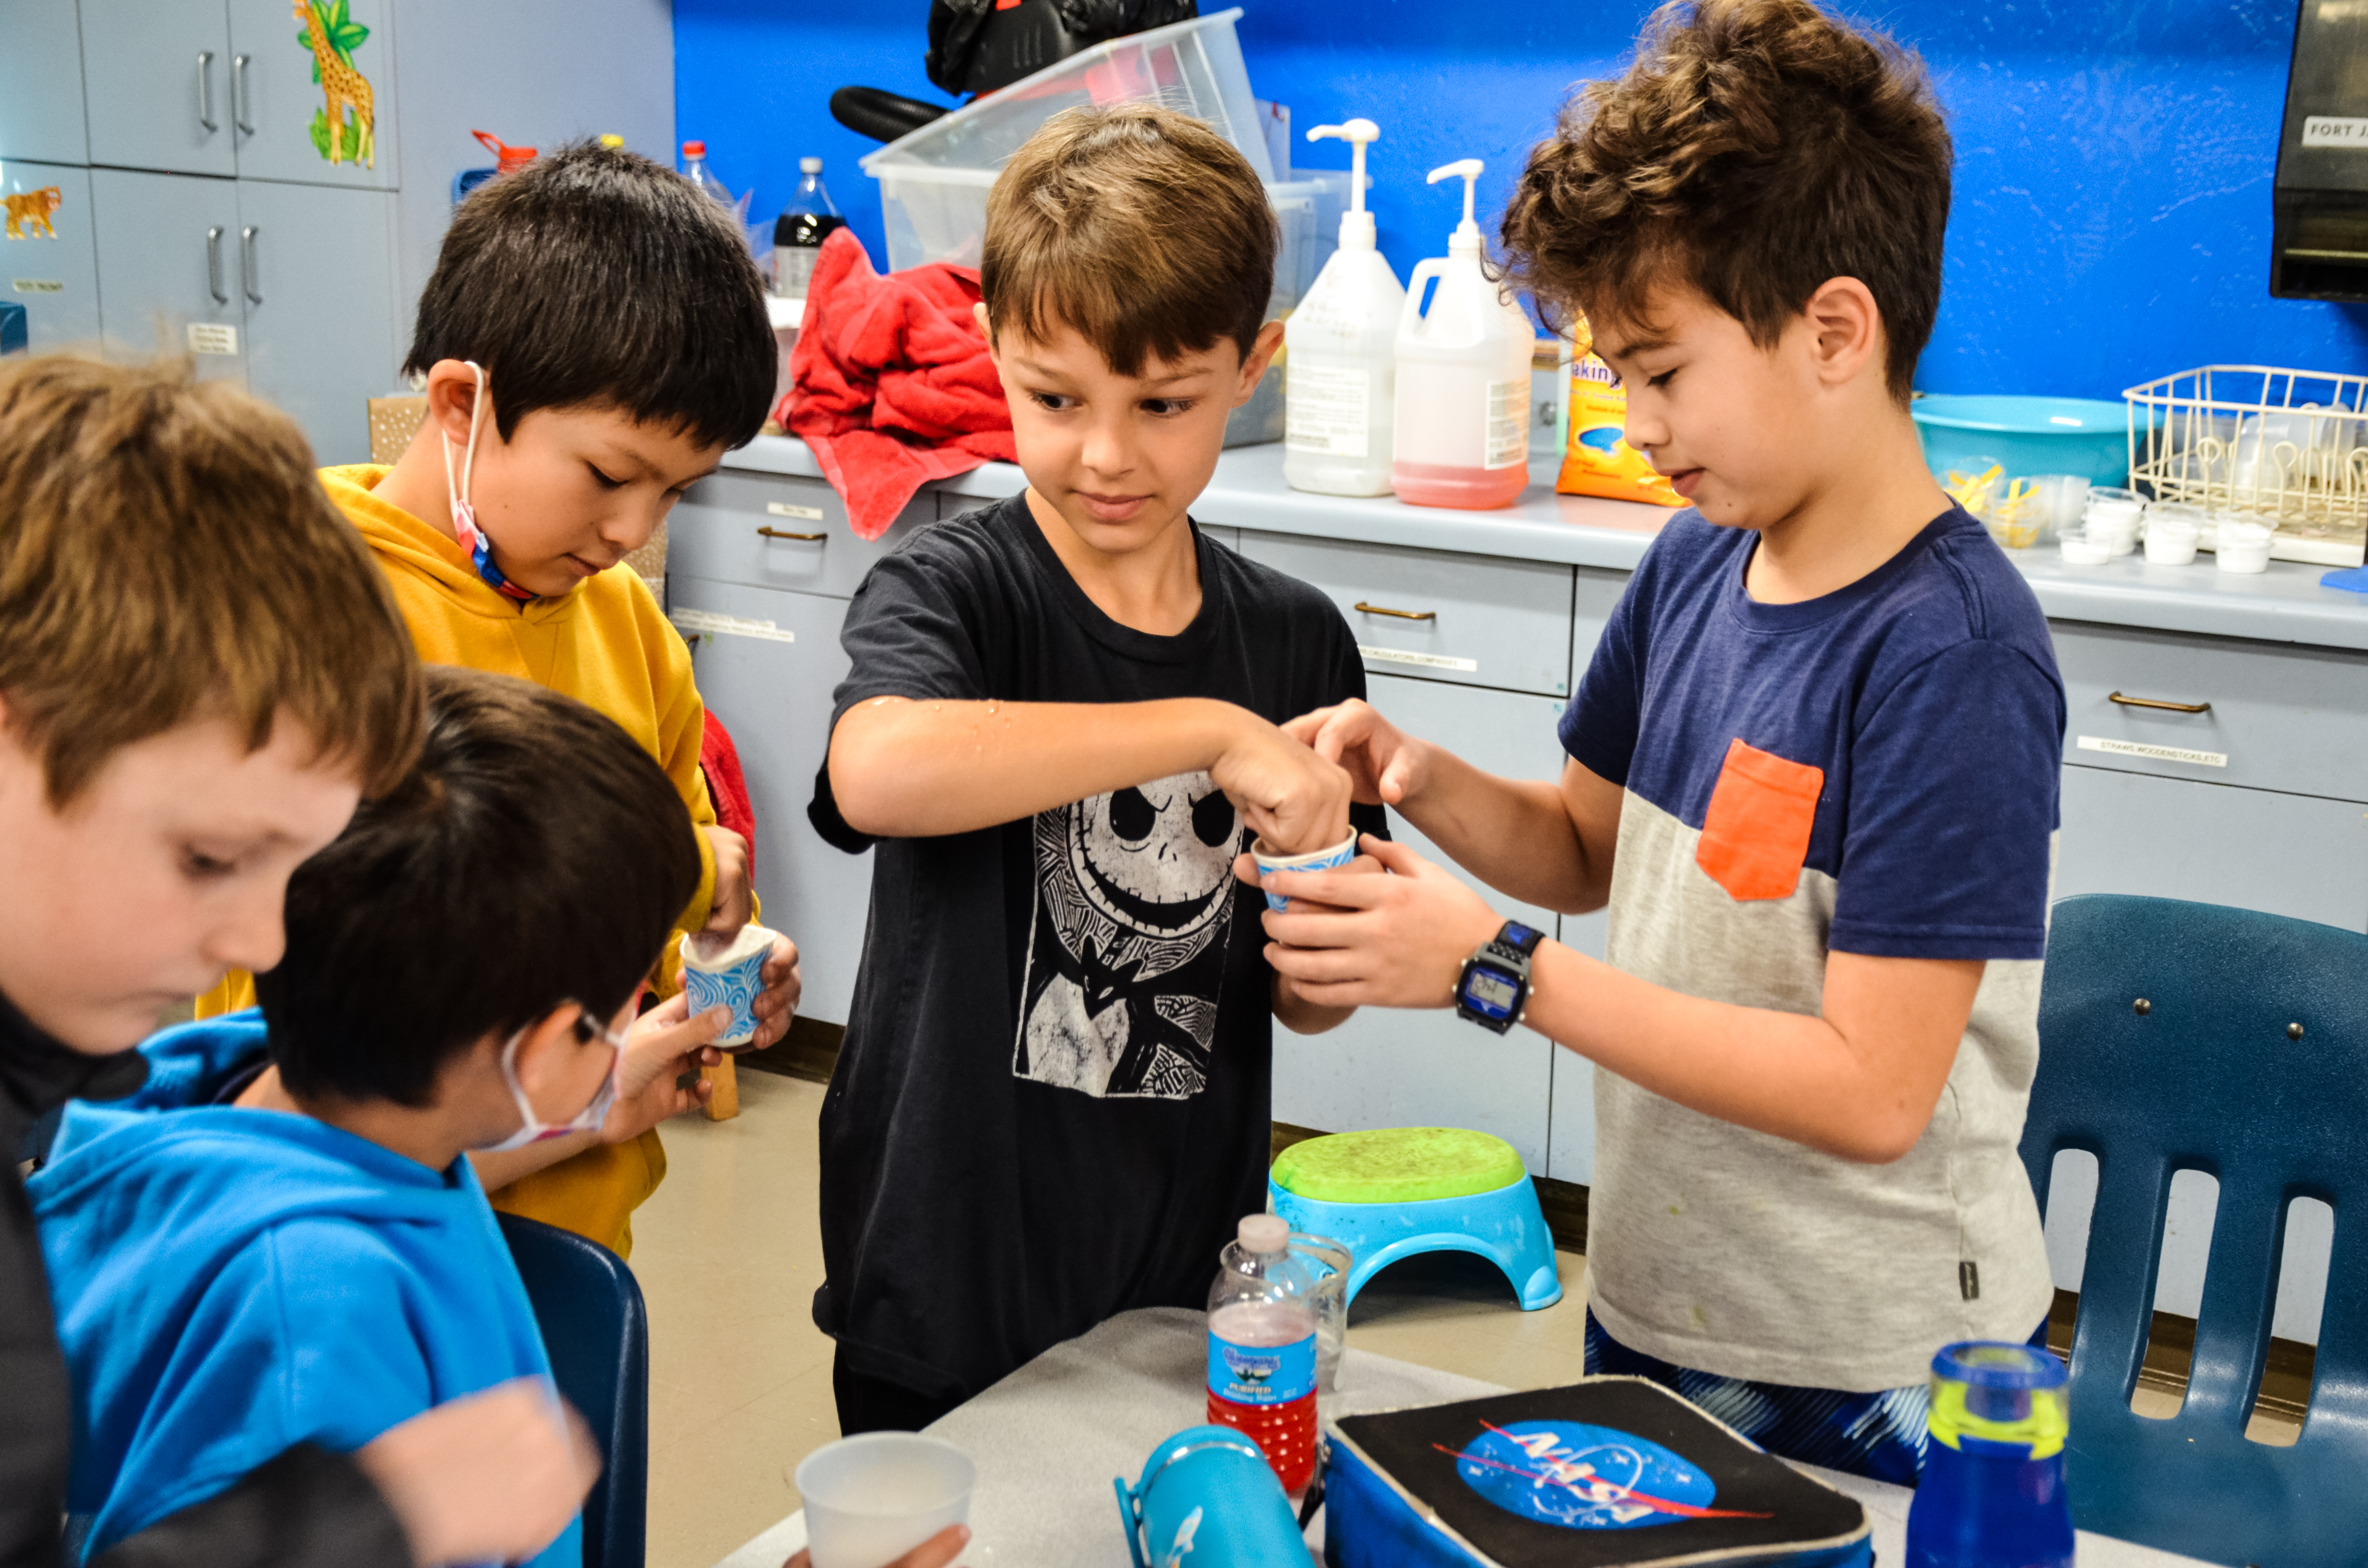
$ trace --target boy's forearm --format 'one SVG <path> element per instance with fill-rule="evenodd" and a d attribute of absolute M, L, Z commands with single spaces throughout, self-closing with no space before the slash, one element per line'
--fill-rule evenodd
<path fill-rule="evenodd" d="M 1190 698 L 1130 703 L 1073 704 L 919 700 L 890 698 L 865 702 L 845 713 L 834 732 L 828 763 L 833 794 L 843 819 L 857 831 L 876 837 L 923 837 L 963 833 L 1026 818 L 1092 796 L 1171 776 L 1212 767 L 1247 726 L 1263 723 L 1247 710 L 1216 699 Z"/>
<path fill-rule="evenodd" d="M 1511 779 L 1488 773 L 1434 745 L 1429 745 L 1420 790 L 1397 804 L 1396 810 L 1450 858 L 1491 887 L 1511 898 L 1571 915 L 1600 908 L 1608 892 L 1608 867 L 1600 877 L 1591 872 L 1588 857 L 1557 786 L 1550 781 Z"/>

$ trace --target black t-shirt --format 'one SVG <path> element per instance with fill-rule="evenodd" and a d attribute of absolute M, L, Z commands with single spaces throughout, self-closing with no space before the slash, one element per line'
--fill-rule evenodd
<path fill-rule="evenodd" d="M 1269 1140 L 1270 988 L 1258 891 L 1232 879 L 1231 863 L 1250 835 L 1205 772 L 1146 783 L 992 828 L 952 835 L 878 841 L 866 943 L 846 1035 L 820 1119 L 825 1273 L 814 1313 L 855 1371 L 939 1398 L 965 1397 L 1117 1312 L 1149 1305 L 1201 1305 L 1239 1216 L 1262 1210 Z M 1365 693 L 1362 667 L 1349 628 L 1320 592 L 1195 534 L 1203 604 L 1180 635 L 1154 636 L 1117 624 L 1089 601 L 1017 497 L 925 529 L 873 569 L 853 599 L 841 638 L 853 664 L 832 719 L 871 697 L 1095 704 L 1197 696 L 1232 701 L 1275 722 Z M 860 848 L 830 798 L 825 767 L 810 814 L 831 841 Z M 1359 808 L 1359 827 L 1382 832 L 1380 809 Z"/>

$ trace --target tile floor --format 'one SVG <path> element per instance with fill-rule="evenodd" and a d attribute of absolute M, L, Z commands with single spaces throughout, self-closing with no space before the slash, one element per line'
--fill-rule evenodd
<path fill-rule="evenodd" d="M 831 1342 L 811 1325 L 811 1293 L 822 1276 L 816 1218 L 816 1121 L 823 1086 L 757 1071 L 738 1074 L 742 1115 L 728 1123 L 683 1119 L 664 1128 L 670 1173 L 655 1198 L 635 1215 L 633 1267 L 647 1299 L 653 1335 L 647 1561 L 652 1568 L 705 1568 L 799 1506 L 790 1475 L 807 1452 L 837 1436 L 830 1383 Z M 1584 1261 L 1562 1253 L 1565 1301 L 1542 1312 L 1520 1313 L 1503 1279 L 1474 1258 L 1415 1259 L 1390 1271 L 1361 1294 L 1351 1314 L 1350 1342 L 1360 1347 L 1513 1386 L 1547 1386 L 1582 1374 Z"/>

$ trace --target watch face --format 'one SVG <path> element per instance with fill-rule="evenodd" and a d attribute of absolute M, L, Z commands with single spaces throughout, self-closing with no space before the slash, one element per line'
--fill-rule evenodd
<path fill-rule="evenodd" d="M 1475 1010 L 1483 1012 L 1493 1017 L 1506 1017 L 1510 1016 L 1520 996 L 1520 986 L 1517 981 L 1498 971 L 1475 966 L 1469 972 L 1464 987 L 1464 999 Z"/>

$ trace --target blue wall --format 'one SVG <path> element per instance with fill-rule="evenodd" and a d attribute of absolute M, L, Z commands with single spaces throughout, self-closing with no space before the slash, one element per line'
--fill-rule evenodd
<path fill-rule="evenodd" d="M 2368 309 L 2269 298 L 2270 194 L 2295 10 L 2291 0 L 1904 0 L 1886 8 L 1850 7 L 1924 53 L 1954 131 L 1959 160 L 1943 312 L 1918 384 L 1933 392 L 2016 392 L 2114 397 L 2132 383 L 2203 363 L 2254 362 L 2348 371 L 2368 369 Z M 1364 113 L 1383 127 L 1372 164 L 1383 246 L 1399 271 L 1442 247 L 1457 211 L 1453 186 L 1425 187 L 1425 171 L 1459 156 L 1488 161 L 1482 199 L 1499 206 L 1526 147 L 1547 131 L 1570 84 L 1619 70 L 1647 4 L 1551 7 L 1508 0 L 1366 0 L 1359 5 L 1252 0 L 1240 30 L 1256 91 L 1290 106 L 1299 129 Z M 833 193 L 876 258 L 884 256 L 876 192 L 854 161 L 872 146 L 828 119 L 829 91 L 855 82 L 945 102 L 922 73 L 927 1 L 675 0 L 679 134 L 706 138 L 717 173 L 735 190 L 754 182 L 758 213 L 776 210 L 791 190 L 800 153 L 823 154 Z M 1301 165 L 1346 166 L 1345 148 L 1307 147 Z"/>

